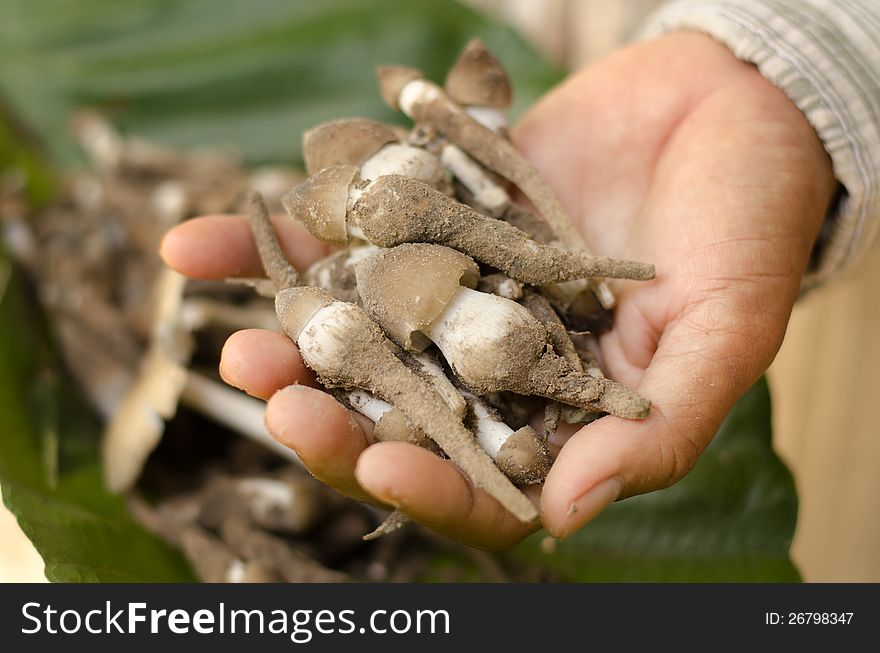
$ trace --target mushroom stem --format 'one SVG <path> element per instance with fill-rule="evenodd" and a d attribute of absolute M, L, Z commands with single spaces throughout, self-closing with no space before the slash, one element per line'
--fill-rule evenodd
<path fill-rule="evenodd" d="M 531 212 L 513 202 L 508 192 L 482 167 L 456 146 L 451 144 L 445 144 L 442 149 L 441 160 L 463 187 L 468 200 L 464 203 L 469 205 L 476 204 L 476 208 L 495 218 L 502 219 L 519 229 L 538 242 L 552 244 L 554 237 L 553 233 L 547 234 L 548 226 Z M 576 296 L 586 292 L 594 292 L 603 307 L 609 309 L 614 306 L 615 298 L 608 285 L 604 280 L 594 279 L 589 281 L 579 280 L 567 283 L 570 287 L 561 286 L 553 289 L 557 295 L 570 296 L 568 302 L 574 303 Z"/>
<path fill-rule="evenodd" d="M 249 199 L 251 219 L 250 224 L 256 242 L 259 255 L 265 271 L 278 290 L 293 287 L 299 285 L 299 276 L 295 269 L 291 266 L 281 248 L 272 225 L 268 210 L 259 192 L 252 192 Z"/>
<path fill-rule="evenodd" d="M 474 201 L 486 209 L 490 216 L 500 218 L 511 204 L 511 199 L 507 191 L 498 184 L 491 177 L 486 170 L 455 145 L 447 144 L 442 147 L 441 154 L 441 161 L 472 195 Z"/>
<path fill-rule="evenodd" d="M 465 415 L 467 407 L 465 399 L 461 393 L 449 379 L 440 364 L 431 355 L 423 353 L 406 353 L 404 362 L 408 359 L 412 359 L 418 366 L 421 373 L 432 385 L 437 393 L 441 396 L 448 407 L 462 419 Z"/>
<path fill-rule="evenodd" d="M 654 277 L 654 265 L 563 250 L 537 243 L 526 234 L 507 223 L 485 216 L 425 185 L 402 176 L 388 175 L 376 180 L 360 192 L 351 210 L 355 225 L 369 241 L 382 247 L 391 247 L 404 243 L 420 242 L 442 244 L 467 254 L 477 260 L 500 270 L 517 280 L 539 286 L 590 277 L 604 277 L 648 280 Z"/>
<path fill-rule="evenodd" d="M 641 419 L 646 418 L 650 411 L 650 403 L 633 391 L 609 379 L 593 377 L 583 372 L 572 370 L 563 359 L 548 349 L 538 359 L 519 389 L 511 388 L 515 393 L 536 394 L 587 410 L 597 409 L 622 418 Z"/>

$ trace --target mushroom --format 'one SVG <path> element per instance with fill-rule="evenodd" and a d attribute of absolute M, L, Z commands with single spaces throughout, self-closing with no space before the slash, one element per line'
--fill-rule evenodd
<path fill-rule="evenodd" d="M 288 212 L 316 237 L 327 242 L 343 245 L 352 237 L 359 237 L 381 247 L 393 247 L 400 244 L 425 242 L 446 245 L 500 270 L 516 280 L 535 285 L 544 285 L 590 277 L 609 277 L 645 280 L 654 278 L 654 267 L 648 264 L 589 255 L 581 252 L 566 251 L 537 243 L 525 233 L 506 223 L 481 214 L 417 180 L 395 174 L 382 176 L 362 186 L 354 186 L 358 170 L 351 166 L 337 166 L 324 169 L 290 192 L 283 200 Z"/>
<path fill-rule="evenodd" d="M 504 68 L 479 39 L 475 38 L 466 45 L 455 64 L 450 68 L 444 83 L 444 89 L 449 97 L 464 108 L 467 113 L 477 121 L 494 132 L 506 134 L 507 122 L 504 112 L 512 103 L 512 90 L 509 78 Z"/>
<path fill-rule="evenodd" d="M 478 443 L 486 451 L 508 478 L 518 485 L 530 485 L 543 483 L 552 463 L 551 456 L 546 444 L 530 426 L 524 426 L 516 431 L 505 424 L 497 412 L 475 395 L 465 392 L 465 396 L 474 415 L 474 426 Z"/>
<path fill-rule="evenodd" d="M 339 165 L 350 165 L 360 169 L 360 179 L 371 180 L 387 174 L 399 174 L 414 178 L 436 188 L 443 188 L 448 184 L 443 167 L 438 158 L 425 149 L 401 142 L 394 129 L 381 123 L 361 118 L 351 118 L 326 122 L 305 133 L 303 140 L 303 154 L 309 176 L 315 174 L 328 167 Z"/>
<path fill-rule="evenodd" d="M 424 79 L 420 71 L 402 66 L 381 66 L 377 71 L 381 96 L 390 107 L 401 110 L 415 122 L 427 124 L 488 168 L 515 184 L 538 209 L 543 218 L 550 224 L 558 238 L 570 249 L 585 250 L 585 243 L 553 193 L 536 170 L 510 142 L 478 122 L 456 103 L 437 85 Z"/>
<path fill-rule="evenodd" d="M 407 349 L 423 350 L 430 340 L 439 347 L 458 378 L 471 390 L 480 395 L 506 390 L 526 395 L 537 395 L 585 409 L 597 409 L 622 417 L 639 419 L 647 416 L 651 404 L 635 393 L 608 379 L 593 377 L 571 366 L 548 346 L 548 331 L 525 307 L 505 298 L 473 290 L 478 272 L 473 260 L 457 251 L 437 245 L 413 243 L 382 251 L 358 264 L 355 271 L 364 307 L 394 342 Z"/>
<path fill-rule="evenodd" d="M 457 415 L 438 394 L 433 384 L 411 370 L 394 354 L 394 346 L 362 307 L 334 299 L 320 288 L 291 286 L 299 281 L 283 256 L 271 225 L 267 209 L 257 193 L 251 198 L 251 220 L 261 259 L 278 290 L 275 300 L 276 310 L 283 332 L 297 344 L 305 364 L 314 371 L 325 386 L 362 389 L 398 408 L 412 425 L 425 433 L 478 485 L 521 521 L 529 522 L 537 518 L 538 514 L 532 502 L 508 480 L 478 446 Z"/>

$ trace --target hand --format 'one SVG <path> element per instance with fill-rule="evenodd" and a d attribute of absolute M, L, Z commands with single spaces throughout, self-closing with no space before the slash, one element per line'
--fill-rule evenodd
<path fill-rule="evenodd" d="M 514 131 L 514 140 L 547 178 L 597 254 L 644 260 L 656 264 L 658 279 L 649 283 L 618 283 L 615 327 L 599 343 L 610 375 L 654 402 L 651 415 L 643 422 L 606 417 L 575 432 L 560 430 L 553 442 L 562 448 L 539 497 L 543 523 L 553 535 L 564 537 L 581 527 L 614 500 L 668 486 L 688 472 L 733 404 L 768 366 L 779 347 L 809 254 L 836 187 L 830 164 L 817 137 L 798 109 L 750 66 L 735 59 L 725 47 L 702 35 L 681 33 L 629 48 L 574 76 L 537 105 Z M 397 507 L 434 530 L 483 548 L 498 549 L 515 543 L 530 531 L 467 481 L 454 465 L 410 444 L 371 443 L 371 424 L 316 388 L 293 343 L 276 333 L 251 329 L 231 336 L 220 359 L 223 379 L 253 395 L 268 399 L 266 422 L 273 437 L 293 448 L 316 477 L 355 499 L 373 499 Z M 183 273 L 202 278 L 260 275 L 261 268 L 246 220 L 233 216 L 215 216 L 188 221 L 170 232 L 161 246 L 165 262 Z M 300 270 L 328 250 L 287 219 L 276 222 L 285 251 Z"/>

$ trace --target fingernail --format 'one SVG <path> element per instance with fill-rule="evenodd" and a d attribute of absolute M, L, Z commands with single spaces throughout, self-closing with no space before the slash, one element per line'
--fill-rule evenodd
<path fill-rule="evenodd" d="M 622 482 L 620 478 L 614 477 L 600 482 L 573 502 L 570 505 L 563 528 L 555 536 L 561 539 L 569 536 L 594 518 L 620 495 L 622 488 Z"/>

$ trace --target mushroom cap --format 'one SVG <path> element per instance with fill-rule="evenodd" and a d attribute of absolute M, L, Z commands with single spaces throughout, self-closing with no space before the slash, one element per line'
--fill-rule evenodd
<path fill-rule="evenodd" d="M 349 189 L 359 171 L 356 167 L 348 165 L 340 165 L 327 168 L 310 177 L 303 183 L 293 189 L 282 198 L 282 203 L 290 215 L 299 222 L 315 237 L 325 242 L 341 245 L 347 244 L 349 239 L 346 218 Z"/>
<path fill-rule="evenodd" d="M 530 426 L 525 426 L 510 435 L 506 442 L 502 445 L 495 459 L 496 464 L 502 472 L 516 484 L 521 485 L 532 485 L 542 483 L 546 477 L 551 467 L 552 461 L 549 451 L 545 443 Z"/>
<path fill-rule="evenodd" d="M 365 309 L 380 325 L 391 340 L 408 350 L 421 351 L 431 342 L 418 332 L 428 327 L 439 317 L 462 285 L 473 288 L 479 277 L 478 265 L 471 258 L 455 250 L 438 245 L 412 242 L 379 252 L 356 265 L 357 286 Z"/>
<path fill-rule="evenodd" d="M 448 73 L 444 85 L 446 91 L 450 98 L 461 105 L 489 107 L 501 109 L 509 108 L 512 100 L 512 91 L 509 77 L 503 67 L 479 39 L 473 39 L 466 45 L 458 59 Z"/>
<path fill-rule="evenodd" d="M 402 90 L 407 83 L 414 80 L 423 78 L 423 73 L 417 69 L 404 66 L 394 65 L 384 65 L 377 68 L 376 73 L 379 85 L 380 94 L 384 102 L 393 109 L 400 110 L 398 99 Z"/>
<path fill-rule="evenodd" d="M 324 290 L 319 288 L 306 286 L 286 289 L 278 293 L 275 298 L 276 313 L 284 333 L 292 340 L 296 342 L 308 322 L 318 311 L 335 302 L 334 298 Z"/>
<path fill-rule="evenodd" d="M 400 140 L 397 133 L 392 127 L 379 122 L 363 118 L 348 118 L 325 122 L 312 129 L 305 132 L 303 136 L 303 155 L 307 173 L 312 175 L 328 167 L 338 165 L 350 165 L 358 167 L 385 145 Z"/>

